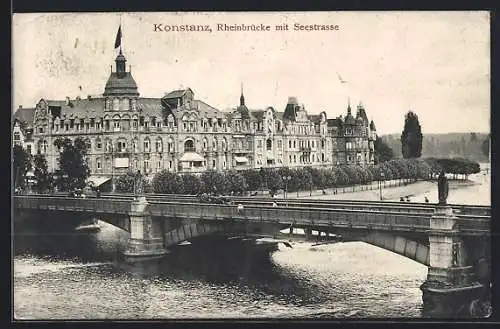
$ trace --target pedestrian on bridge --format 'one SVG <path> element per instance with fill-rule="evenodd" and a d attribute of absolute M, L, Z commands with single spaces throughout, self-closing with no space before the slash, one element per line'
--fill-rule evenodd
<path fill-rule="evenodd" d="M 237 206 L 237 210 L 238 214 L 242 214 L 243 212 L 244 207 L 243 206 L 240 202 Z"/>

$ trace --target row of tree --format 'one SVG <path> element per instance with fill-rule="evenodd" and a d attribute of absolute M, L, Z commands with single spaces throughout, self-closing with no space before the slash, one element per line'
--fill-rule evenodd
<path fill-rule="evenodd" d="M 405 159 L 391 160 L 380 164 L 365 167 L 352 165 L 334 167 L 330 169 L 306 167 L 300 168 L 265 168 L 240 171 L 207 171 L 199 175 L 185 174 L 181 175 L 165 170 L 157 173 L 150 183 L 142 176 L 144 191 L 149 192 L 172 194 L 197 194 L 201 193 L 242 195 L 252 191 L 267 190 L 270 194 L 274 194 L 279 190 L 293 191 L 334 188 L 366 184 L 376 181 L 396 180 L 401 184 L 421 180 L 435 179 L 442 170 L 454 174 L 461 174 L 465 176 L 479 172 L 479 164 L 465 159 L 433 159 Z M 118 178 L 116 182 L 116 189 L 121 192 L 133 192 L 134 182 L 137 176 L 131 172 Z"/>

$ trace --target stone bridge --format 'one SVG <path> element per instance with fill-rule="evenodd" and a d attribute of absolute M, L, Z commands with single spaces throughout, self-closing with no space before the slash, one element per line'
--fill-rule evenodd
<path fill-rule="evenodd" d="M 96 217 L 131 232 L 128 247 L 124 254 L 129 261 L 160 256 L 166 254 L 168 248 L 187 240 L 196 241 L 196 237 L 217 234 L 232 236 L 284 238 L 283 230 L 301 228 L 310 237 L 313 230 L 338 237 L 345 241 L 363 241 L 409 258 L 428 266 L 427 280 L 422 286 L 424 307 L 431 314 L 450 316 L 461 314 L 475 315 L 484 313 L 483 307 L 489 299 L 490 283 L 490 215 L 477 215 L 477 209 L 456 214 L 451 206 L 415 207 L 404 205 L 384 205 L 380 202 L 372 206 L 348 205 L 304 204 L 294 203 L 286 206 L 281 203 L 277 208 L 263 202 L 247 202 L 244 207 L 233 205 L 199 203 L 196 199 L 160 200 L 148 200 L 144 197 L 133 199 L 113 197 L 101 198 L 75 198 L 39 196 L 14 196 L 14 211 L 36 211 L 71 214 L 82 219 Z M 463 210 L 468 206 L 459 206 Z"/>

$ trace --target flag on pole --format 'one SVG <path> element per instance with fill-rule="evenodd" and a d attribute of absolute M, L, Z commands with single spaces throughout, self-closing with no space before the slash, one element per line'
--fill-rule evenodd
<path fill-rule="evenodd" d="M 121 25 L 120 25 L 118 30 L 117 33 L 115 41 L 115 45 L 114 47 L 115 49 L 121 46 L 121 40 L 122 34 L 121 29 Z"/>

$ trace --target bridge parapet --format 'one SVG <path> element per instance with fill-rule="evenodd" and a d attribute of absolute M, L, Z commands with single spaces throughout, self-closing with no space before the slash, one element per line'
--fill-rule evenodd
<path fill-rule="evenodd" d="M 449 317 L 454 317 L 478 301 L 484 298 L 484 287 L 478 283 L 473 268 L 468 262 L 467 251 L 462 239 L 458 234 L 460 222 L 449 206 L 442 206 L 437 208 L 435 214 L 431 217 L 429 234 L 430 252 L 430 263 L 428 269 L 427 279 L 421 287 L 423 294 L 424 310 L 434 315 Z"/>

